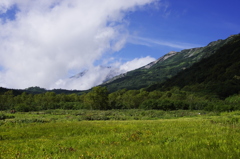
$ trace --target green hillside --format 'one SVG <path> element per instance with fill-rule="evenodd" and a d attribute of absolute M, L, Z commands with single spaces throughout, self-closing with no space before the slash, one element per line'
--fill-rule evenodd
<path fill-rule="evenodd" d="M 57 94 L 73 94 L 71 93 L 82 94 L 84 92 L 88 92 L 86 91 L 73 90 L 59 89 L 47 90 L 43 88 L 41 88 L 37 86 L 33 87 L 30 87 L 22 91 L 29 93 L 30 94 L 40 94 L 48 92 L 53 92 Z"/>
<path fill-rule="evenodd" d="M 154 62 L 146 66 L 126 73 L 116 77 L 102 85 L 107 87 L 110 92 L 113 92 L 117 90 L 125 88 L 128 89 L 140 89 L 148 86 L 154 84 L 163 82 L 178 74 L 181 71 L 192 66 L 194 63 L 198 62 L 202 59 L 210 56 L 215 53 L 223 46 L 234 39 L 234 36 L 230 36 L 230 37 L 224 40 L 219 40 L 209 43 L 206 47 L 195 48 L 183 50 L 180 52 L 171 52 L 165 55 Z"/>
<path fill-rule="evenodd" d="M 26 92 L 28 94 L 43 94 L 49 92 L 53 92 L 57 94 L 72 94 L 74 93 L 79 94 L 83 94 L 85 92 L 89 92 L 87 91 L 72 90 L 58 89 L 49 90 L 42 88 L 41 88 L 37 86 L 33 87 L 31 87 L 24 89 L 12 89 L 0 87 L 0 95 L 6 93 L 4 92 L 13 91 L 11 92 L 15 95 L 19 95 L 23 93 L 24 92 Z"/>
<path fill-rule="evenodd" d="M 226 44 L 217 50 L 215 54 L 196 63 L 191 67 L 179 73 L 179 74 L 162 84 L 158 84 L 150 86 L 148 90 L 163 89 L 168 89 L 174 86 L 177 86 L 185 90 L 192 91 L 205 91 L 205 93 L 210 93 L 215 94 L 222 98 L 224 98 L 234 94 L 239 93 L 240 89 L 240 34 L 232 37 L 231 41 Z"/>
<path fill-rule="evenodd" d="M 23 92 L 25 91 L 21 90 L 11 89 L 0 87 L 0 95 L 3 94 L 8 91 L 12 91 L 12 92 L 14 95 L 18 95 L 22 93 Z"/>

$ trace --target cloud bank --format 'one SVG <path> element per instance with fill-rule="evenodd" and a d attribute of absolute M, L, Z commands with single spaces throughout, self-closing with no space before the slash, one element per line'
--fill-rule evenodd
<path fill-rule="evenodd" d="M 88 68 L 95 68 L 93 64 L 107 53 L 112 53 L 120 50 L 125 44 L 128 34 L 126 27 L 127 23 L 124 18 L 126 14 L 139 8 L 152 3 L 157 0 L 78 0 L 0 0 L 0 86 L 11 88 L 26 88 L 32 86 L 40 86 L 46 88 L 61 87 L 70 74 L 68 73 Z M 84 89 L 92 87 L 97 82 L 90 82 L 82 87 L 78 80 L 70 87 L 76 89 Z M 93 77 L 88 81 L 95 81 L 97 77 Z M 148 62 L 149 58 L 143 58 Z M 9 13 L 14 14 L 9 17 Z"/>
<path fill-rule="evenodd" d="M 89 68 L 86 70 L 70 78 L 66 79 L 60 79 L 51 87 L 53 88 L 57 88 L 70 89 L 74 90 L 77 87 L 83 89 L 81 90 L 85 90 L 97 85 L 99 85 L 116 76 L 141 67 L 146 65 L 155 60 L 157 60 L 153 58 L 148 56 L 146 57 L 140 58 L 136 58 L 130 61 L 124 63 L 118 62 L 114 63 L 114 65 L 110 67 L 97 66 Z"/>

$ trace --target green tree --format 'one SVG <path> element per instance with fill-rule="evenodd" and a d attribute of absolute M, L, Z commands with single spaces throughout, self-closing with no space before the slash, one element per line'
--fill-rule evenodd
<path fill-rule="evenodd" d="M 155 90 L 151 92 L 149 92 L 148 98 L 151 99 L 158 99 L 162 97 L 164 93 L 160 91 Z"/>
<path fill-rule="evenodd" d="M 230 108 L 231 106 L 233 110 L 240 110 L 240 94 L 236 95 L 233 95 L 225 99 L 225 103 L 229 105 Z"/>
<path fill-rule="evenodd" d="M 95 87 L 88 93 L 84 96 L 84 103 L 88 108 L 93 109 L 97 109 L 104 110 L 108 109 L 108 92 L 106 87 L 102 87 L 98 86 L 96 87 Z"/>
<path fill-rule="evenodd" d="M 28 94 L 25 92 L 21 93 L 23 94 L 14 97 L 15 105 L 14 104 L 14 109 L 16 109 L 18 111 L 24 112 L 33 111 L 37 110 L 36 105 L 36 103 L 34 101 L 34 96 L 32 94 Z"/>
<path fill-rule="evenodd" d="M 166 99 L 162 99 L 164 100 L 158 100 L 158 104 L 157 109 L 164 110 L 164 111 L 175 110 L 174 102 L 172 100 Z"/>
<path fill-rule="evenodd" d="M 157 108 L 158 104 L 158 100 L 154 99 L 148 99 L 143 102 L 141 104 L 139 108 L 144 109 L 148 109 L 146 110 L 153 109 L 159 109 Z"/>
<path fill-rule="evenodd" d="M 112 109 L 119 109 L 123 108 L 123 93 L 124 95 L 127 91 L 126 89 L 123 89 L 119 90 L 110 94 L 109 95 L 108 97 L 109 101 L 108 99 L 109 103 L 109 107 Z"/>
<path fill-rule="evenodd" d="M 138 108 L 140 103 L 139 102 L 139 98 L 136 96 L 138 95 L 140 91 L 138 90 L 131 90 L 127 91 L 127 92 L 123 94 L 122 99 L 123 105 L 124 107 L 122 108 L 129 109 Z"/>
<path fill-rule="evenodd" d="M 56 99 L 57 101 L 56 94 L 55 92 L 46 92 L 43 96 L 43 98 L 42 98 L 44 105 L 43 103 L 44 109 L 56 109 L 57 107 L 57 103 Z"/>
<path fill-rule="evenodd" d="M 2 110 L 13 109 L 14 103 L 14 99 L 13 90 L 12 92 L 11 90 L 6 92 L 2 95 L 0 95 L 0 110 Z"/>

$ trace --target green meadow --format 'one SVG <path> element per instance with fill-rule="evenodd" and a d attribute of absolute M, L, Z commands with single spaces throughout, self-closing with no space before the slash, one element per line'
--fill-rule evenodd
<path fill-rule="evenodd" d="M 50 110 L 38 112 L 31 112 L 10 114 L 9 112 L 0 112 L 0 159 L 83 159 L 91 158 L 102 159 L 116 158 L 137 159 L 178 159 L 182 158 L 193 159 L 202 159 L 206 158 L 213 159 L 237 159 L 240 155 L 240 111 L 217 113 L 219 112 L 189 111 L 184 111 L 180 110 L 176 111 L 140 110 L 110 110 L 106 111 L 90 110 Z"/>

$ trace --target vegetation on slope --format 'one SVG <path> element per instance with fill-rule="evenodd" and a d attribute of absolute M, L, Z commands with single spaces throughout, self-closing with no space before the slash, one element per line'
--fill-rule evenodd
<path fill-rule="evenodd" d="M 110 92 L 112 92 L 125 88 L 129 90 L 132 89 L 141 89 L 153 84 L 163 82 L 179 73 L 181 71 L 192 66 L 195 63 L 201 60 L 202 59 L 207 58 L 213 54 L 220 48 L 229 42 L 233 40 L 234 36 L 232 36 L 224 40 L 220 40 L 213 42 L 209 43 L 206 47 L 196 48 L 183 50 L 168 58 L 164 58 L 169 54 L 164 55 L 164 56 L 157 60 L 158 62 L 150 67 L 144 67 L 128 72 L 124 75 L 120 75 L 119 78 L 115 78 L 111 81 L 104 84 L 102 85 L 107 87 Z"/>
<path fill-rule="evenodd" d="M 222 47 L 218 49 L 216 53 L 207 58 L 205 58 L 200 61 L 196 63 L 191 67 L 181 72 L 174 77 L 168 80 L 167 82 L 149 87 L 149 90 L 162 89 L 172 88 L 172 86 L 176 86 L 188 91 L 201 92 L 215 94 L 221 98 L 225 98 L 231 95 L 239 93 L 240 89 L 240 35 L 237 35 L 233 37 L 234 38 Z"/>

